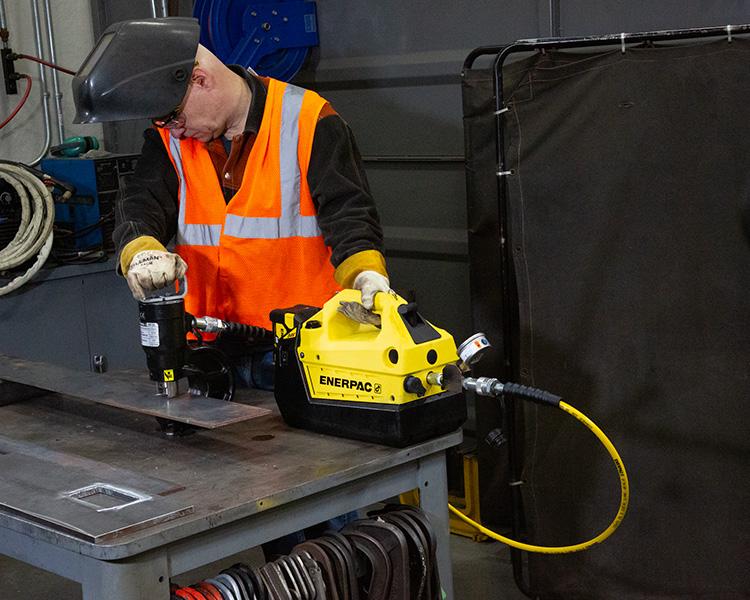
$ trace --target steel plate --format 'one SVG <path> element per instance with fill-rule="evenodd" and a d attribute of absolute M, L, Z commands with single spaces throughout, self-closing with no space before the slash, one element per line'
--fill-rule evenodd
<path fill-rule="evenodd" d="M 155 394 L 155 384 L 144 376 L 125 380 L 105 374 L 78 371 L 59 366 L 12 357 L 0 353 L 0 379 L 50 391 L 127 410 L 163 418 L 203 428 L 212 429 L 256 418 L 270 414 L 268 409 L 215 399 L 185 395 L 170 399 Z"/>

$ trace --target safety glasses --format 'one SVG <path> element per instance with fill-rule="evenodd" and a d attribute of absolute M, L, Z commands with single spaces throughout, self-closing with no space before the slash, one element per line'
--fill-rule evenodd
<path fill-rule="evenodd" d="M 184 124 L 183 112 L 187 101 L 192 83 L 189 83 L 185 96 L 179 106 L 178 106 L 167 115 L 163 117 L 158 117 L 150 119 L 152 123 L 156 128 L 171 129 Z"/>
<path fill-rule="evenodd" d="M 154 127 L 168 129 L 173 128 L 181 124 L 184 120 L 182 117 L 182 112 L 184 107 L 182 104 L 164 117 L 152 118 L 151 121 Z"/>

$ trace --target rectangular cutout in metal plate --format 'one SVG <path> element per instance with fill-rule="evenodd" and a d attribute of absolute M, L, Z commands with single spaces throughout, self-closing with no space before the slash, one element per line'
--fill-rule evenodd
<path fill-rule="evenodd" d="M 97 483 L 62 494 L 76 502 L 89 507 L 99 512 L 111 510 L 118 510 L 137 503 L 151 500 L 151 496 L 109 484 L 103 483 Z"/>
<path fill-rule="evenodd" d="M 0 510 L 4 510 L 86 541 L 99 544 L 122 538 L 138 531 L 193 514 L 194 508 L 180 486 L 90 461 L 79 462 L 73 457 L 42 452 L 35 456 L 24 453 L 20 445 L 15 451 L 12 443 L 5 446 L 10 452 L 0 456 Z"/>

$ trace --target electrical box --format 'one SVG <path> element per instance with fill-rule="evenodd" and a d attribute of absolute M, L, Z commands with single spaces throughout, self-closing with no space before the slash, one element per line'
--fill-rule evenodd
<path fill-rule="evenodd" d="M 76 188 L 76 194 L 66 202 L 56 202 L 56 212 L 55 225 L 60 234 L 56 236 L 55 247 L 73 250 L 86 250 L 97 248 L 108 250 L 113 249 L 112 234 L 114 227 L 114 212 L 117 195 L 123 178 L 133 173 L 138 159 L 140 155 L 133 155 L 112 155 L 100 158 L 47 158 L 40 163 L 41 170 L 57 179 L 70 184 Z"/>

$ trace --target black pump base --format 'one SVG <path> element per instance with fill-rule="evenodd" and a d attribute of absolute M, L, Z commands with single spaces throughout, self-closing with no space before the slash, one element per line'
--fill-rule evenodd
<path fill-rule="evenodd" d="M 462 393 L 447 392 L 401 405 L 392 405 L 310 398 L 295 357 L 293 342 L 282 342 L 276 350 L 275 393 L 276 402 L 285 421 L 290 426 L 326 434 L 395 447 L 403 447 L 453 432 L 464 424 L 467 417 L 466 401 Z M 279 366 L 278 353 L 287 351 L 283 366 Z"/>

